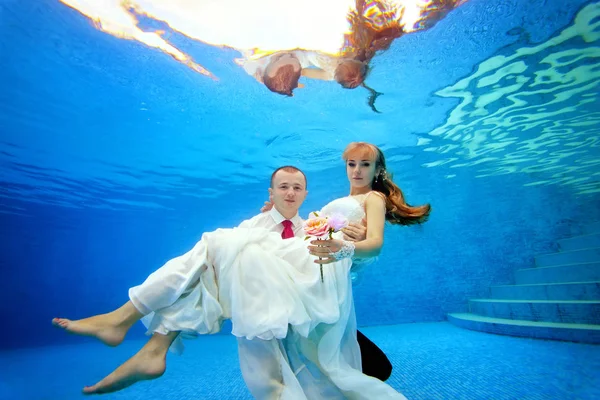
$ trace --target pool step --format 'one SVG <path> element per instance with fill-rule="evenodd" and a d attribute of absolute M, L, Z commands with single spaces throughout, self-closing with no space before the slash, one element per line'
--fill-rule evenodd
<path fill-rule="evenodd" d="M 556 253 L 537 255 L 533 267 L 515 271 L 515 285 L 497 285 L 490 288 L 491 298 L 468 300 L 469 313 L 448 313 L 448 321 L 463 328 L 506 335 L 535 338 L 600 344 L 600 221 L 583 227 L 579 236 L 563 239 L 558 242 L 560 251 Z"/>
<path fill-rule="evenodd" d="M 600 221 L 590 224 L 587 225 L 582 228 L 582 233 L 585 234 L 591 234 L 600 233 Z"/>
<path fill-rule="evenodd" d="M 535 284 L 505 285 L 491 286 L 491 298 L 494 299 L 547 300 L 589 300 L 600 299 L 600 281 L 592 281 L 588 282 L 549 283 Z"/>
<path fill-rule="evenodd" d="M 600 261 L 600 247 L 596 247 L 594 248 L 589 248 L 569 251 L 565 251 L 535 256 L 535 267 L 551 267 L 565 265 L 570 265 L 596 262 Z"/>
<path fill-rule="evenodd" d="M 561 323 L 526 321 L 488 317 L 466 313 L 452 313 L 448 315 L 448 320 L 455 325 L 467 329 L 496 334 L 541 339 L 566 341 L 593 344 L 600 344 L 600 325 L 593 324 L 589 325 L 583 324 Z"/>
<path fill-rule="evenodd" d="M 528 300 L 471 299 L 469 301 L 469 311 L 474 314 L 487 317 L 496 318 L 542 322 L 572 323 L 589 324 L 600 324 L 600 300 Z"/>
<path fill-rule="evenodd" d="M 600 281 L 600 262 L 587 263 L 536 268 L 519 269 L 515 273 L 515 278 L 516 284 L 522 285 L 527 284 L 540 284 L 563 283 L 573 282 Z"/>
<path fill-rule="evenodd" d="M 572 238 L 560 240 L 558 242 L 561 251 L 565 252 L 570 251 L 580 250 L 592 248 L 600 248 L 600 233 L 593 233 L 595 234 L 590 234 L 578 236 Z"/>

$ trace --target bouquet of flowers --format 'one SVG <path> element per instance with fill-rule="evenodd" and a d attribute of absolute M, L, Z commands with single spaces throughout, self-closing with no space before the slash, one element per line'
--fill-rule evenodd
<path fill-rule="evenodd" d="M 317 212 L 311 212 L 303 227 L 306 234 L 305 240 L 311 237 L 315 237 L 320 240 L 327 236 L 332 240 L 332 235 L 348 225 L 348 221 L 346 217 L 340 214 L 335 214 L 328 216 L 319 216 Z M 323 282 L 323 267 L 321 263 L 320 268 L 321 281 Z"/>

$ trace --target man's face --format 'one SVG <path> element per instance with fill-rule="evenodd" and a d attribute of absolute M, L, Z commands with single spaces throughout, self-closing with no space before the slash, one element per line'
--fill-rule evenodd
<path fill-rule="evenodd" d="M 273 178 L 273 187 L 269 188 L 270 198 L 273 203 L 275 208 L 286 218 L 292 218 L 297 212 L 305 199 L 307 194 L 305 176 L 300 172 L 287 172 L 280 169 Z"/>

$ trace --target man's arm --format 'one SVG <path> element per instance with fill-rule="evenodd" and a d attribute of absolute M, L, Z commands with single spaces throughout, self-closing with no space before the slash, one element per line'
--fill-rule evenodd
<path fill-rule="evenodd" d="M 362 219 L 361 223 L 351 223 L 340 231 L 343 233 L 343 240 L 355 242 L 359 242 L 365 240 L 367 236 L 366 218 Z"/>

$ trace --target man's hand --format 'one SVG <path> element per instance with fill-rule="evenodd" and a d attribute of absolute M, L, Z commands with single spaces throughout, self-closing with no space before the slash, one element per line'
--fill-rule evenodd
<path fill-rule="evenodd" d="M 343 239 L 347 241 L 357 242 L 362 241 L 366 239 L 367 230 L 366 225 L 366 219 L 363 218 L 362 223 L 363 224 L 351 223 L 340 231 L 343 233 Z"/>
<path fill-rule="evenodd" d="M 315 263 L 320 264 L 328 264 L 337 261 L 332 254 L 338 251 L 342 248 L 343 243 L 341 240 L 331 239 L 325 240 L 313 240 L 310 242 L 311 246 L 308 246 L 309 252 L 311 255 L 316 256 L 321 258 L 314 261 Z"/>

